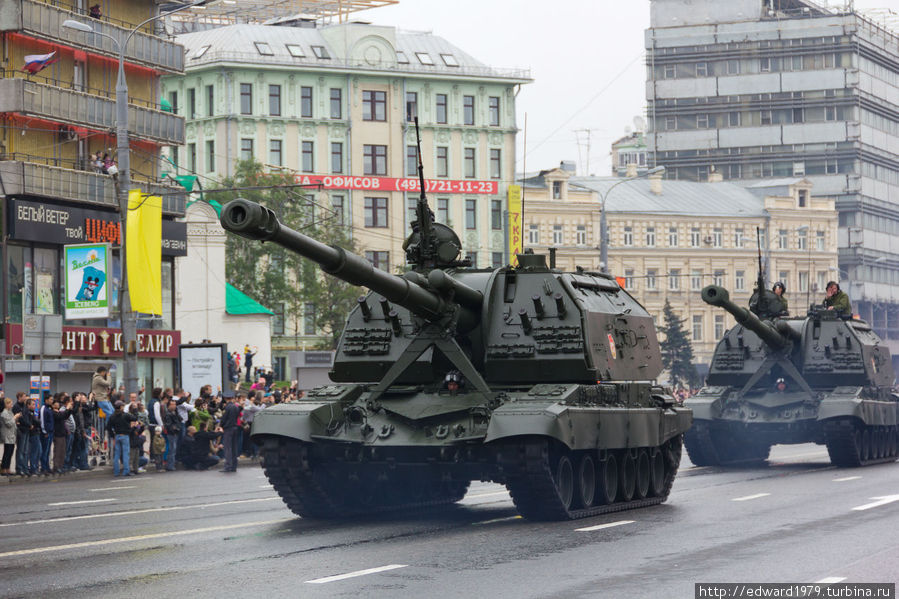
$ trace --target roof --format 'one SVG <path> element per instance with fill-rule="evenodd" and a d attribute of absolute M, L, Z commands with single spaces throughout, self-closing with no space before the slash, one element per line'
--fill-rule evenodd
<path fill-rule="evenodd" d="M 226 283 L 226 313 L 233 315 L 238 315 L 261 314 L 273 315 L 274 313 L 239 290 L 229 283 Z"/>
<path fill-rule="evenodd" d="M 178 35 L 175 40 L 186 47 L 186 71 L 198 66 L 224 62 L 249 64 L 255 67 L 268 65 L 325 69 L 360 69 L 376 71 L 402 72 L 507 79 L 530 81 L 530 73 L 525 69 L 501 69 L 486 65 L 443 38 L 428 32 L 407 32 L 395 28 L 354 23 L 313 28 L 254 24 L 238 24 Z M 351 48 L 336 47 L 326 40 L 341 37 L 340 27 L 344 29 Z M 404 56 L 404 62 L 399 62 L 396 53 L 388 51 L 388 56 L 380 51 L 385 44 Z M 318 58 L 312 46 L 325 47 L 329 58 Z M 427 53 L 432 64 L 423 64 L 416 53 Z M 267 54 L 261 54 L 255 42 L 264 42 L 268 45 Z M 370 28 L 369 35 L 359 35 L 361 28 Z M 449 66 L 446 61 L 454 61 L 457 66 Z M 357 43 L 366 47 L 356 48 Z"/>
<path fill-rule="evenodd" d="M 726 217 L 760 217 L 764 215 L 764 200 L 740 185 L 726 182 L 708 183 L 668 180 L 662 180 L 662 193 L 658 195 L 651 191 L 651 182 L 644 178 L 629 179 L 614 177 L 572 177 L 569 181 L 569 186 L 574 186 L 598 192 L 601 196 L 606 194 L 606 210 L 610 213 L 630 213 L 719 216 Z M 609 190 L 615 185 L 614 192 Z"/>

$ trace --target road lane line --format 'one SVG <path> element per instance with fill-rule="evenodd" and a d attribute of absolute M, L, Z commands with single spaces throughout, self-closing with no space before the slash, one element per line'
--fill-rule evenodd
<path fill-rule="evenodd" d="M 862 511 L 899 501 L 899 495 L 888 495 L 890 496 L 870 497 L 877 501 L 859 506 L 857 506 L 852 508 L 853 511 Z"/>
<path fill-rule="evenodd" d="M 496 523 L 509 521 L 522 519 L 522 516 L 518 515 L 514 515 L 516 516 L 512 516 L 500 518 L 477 522 L 473 522 L 472 525 L 484 525 Z"/>
<path fill-rule="evenodd" d="M 177 506 L 157 508 L 150 508 L 139 510 L 133 510 L 74 516 L 69 516 L 20 522 L 0 523 L 0 528 L 35 524 L 52 523 L 65 521 L 123 516 L 147 513 L 174 511 L 192 509 L 205 509 L 211 507 L 216 507 L 227 505 L 278 500 L 278 497 L 270 498 L 262 498 L 211 503 L 196 505 Z"/>
<path fill-rule="evenodd" d="M 814 584 L 833 584 L 841 582 L 847 579 L 845 577 L 827 577 L 815 582 Z"/>
<path fill-rule="evenodd" d="M 752 495 L 737 498 L 733 498 L 732 501 L 739 502 L 751 500 L 763 497 L 769 496 L 771 493 L 760 493 Z"/>
<path fill-rule="evenodd" d="M 257 488 L 266 489 L 273 489 L 272 485 L 268 484 L 266 485 L 261 485 Z"/>
<path fill-rule="evenodd" d="M 110 502 L 117 501 L 117 498 L 104 498 L 106 499 L 86 500 L 74 501 L 62 502 L 48 503 L 47 506 L 64 506 L 86 504 L 92 504 Z"/>
<path fill-rule="evenodd" d="M 0 558 L 27 555 L 72 549 L 102 546 L 127 542 L 155 539 L 228 530 L 279 523 L 294 520 L 292 517 L 287 519 L 279 519 L 210 527 L 188 530 L 182 530 L 120 538 L 115 538 L 61 545 L 44 547 L 0 553 Z"/>
<path fill-rule="evenodd" d="M 408 565 L 394 564 L 357 571 L 339 575 L 305 581 L 306 583 L 315 584 L 323 584 L 366 575 L 408 567 Z"/>
<path fill-rule="evenodd" d="M 624 521 L 619 521 L 608 523 L 587 527 L 575 529 L 575 531 L 580 532 L 587 532 L 610 528 L 633 523 L 636 521 L 628 520 L 622 520 Z"/>
<path fill-rule="evenodd" d="M 136 488 L 136 486 L 115 486 L 117 487 L 95 488 L 90 490 L 90 492 L 94 492 L 113 491 L 121 489 L 125 489 Z"/>
<path fill-rule="evenodd" d="M 836 482 L 842 482 L 860 479 L 863 478 L 860 476 L 846 476 L 848 477 L 836 478 L 831 481 Z"/>
<path fill-rule="evenodd" d="M 486 497 L 504 495 L 509 496 L 509 492 L 506 490 L 502 491 L 484 493 L 472 494 L 468 494 L 463 498 L 468 499 Z"/>

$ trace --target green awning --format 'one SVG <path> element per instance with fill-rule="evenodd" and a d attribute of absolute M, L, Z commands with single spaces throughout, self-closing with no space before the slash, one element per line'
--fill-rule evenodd
<path fill-rule="evenodd" d="M 170 102 L 165 98 L 161 98 L 160 101 L 160 108 L 162 111 L 169 112 L 173 112 L 172 106 Z"/>
<path fill-rule="evenodd" d="M 239 290 L 229 283 L 226 283 L 226 313 L 233 315 L 262 314 L 274 315 L 274 313 Z"/>

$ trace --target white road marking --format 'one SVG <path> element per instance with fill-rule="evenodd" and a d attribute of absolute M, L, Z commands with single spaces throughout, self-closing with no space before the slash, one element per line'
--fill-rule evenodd
<path fill-rule="evenodd" d="M 873 502 L 859 506 L 853 507 L 852 510 L 857 511 L 861 511 L 877 507 L 898 501 L 899 501 L 899 495 L 888 495 L 890 496 L 872 497 L 871 499 L 877 500 Z"/>
<path fill-rule="evenodd" d="M 264 485 L 261 485 L 257 488 L 266 489 L 271 489 L 273 488 L 272 485 L 268 484 Z"/>
<path fill-rule="evenodd" d="M 401 568 L 408 567 L 408 565 L 394 564 L 384 566 L 357 571 L 339 575 L 305 581 L 306 583 L 317 584 L 323 584 L 356 577 L 377 573 Z"/>
<path fill-rule="evenodd" d="M 113 512 L 75 516 L 70 516 L 35 520 L 23 522 L 13 522 L 0 524 L 0 528 L 7 527 L 37 524 L 86 519 L 103 518 L 132 515 L 137 514 L 161 512 L 194 509 L 202 510 L 211 507 L 216 507 L 224 505 L 239 504 L 256 502 L 277 500 L 278 498 L 262 498 L 242 500 L 236 500 L 198 505 L 177 506 Z"/>
<path fill-rule="evenodd" d="M 182 530 L 120 538 L 115 538 L 62 545 L 44 547 L 0 553 L 0 558 L 35 554 L 66 550 L 100 546 L 129 542 L 211 532 L 266 525 L 294 520 L 294 518 L 280 519 L 260 521 L 239 524 L 225 525 L 188 530 Z"/>
<path fill-rule="evenodd" d="M 633 523 L 636 521 L 628 520 L 624 520 L 587 527 L 575 529 L 575 531 L 580 532 L 587 532 L 610 528 Z"/>
<path fill-rule="evenodd" d="M 737 498 L 733 498 L 732 501 L 739 502 L 751 500 L 771 495 L 768 493 L 759 493 L 753 495 L 745 496 Z"/>
<path fill-rule="evenodd" d="M 502 495 L 509 496 L 509 492 L 506 490 L 503 491 L 491 492 L 486 493 L 470 494 L 465 495 L 465 499 L 477 498 L 494 496 L 498 496 Z"/>
<path fill-rule="evenodd" d="M 841 582 L 847 579 L 845 577 L 827 577 L 815 582 L 815 584 L 832 584 Z"/>
<path fill-rule="evenodd" d="M 114 490 L 125 489 L 136 488 L 136 486 L 115 486 L 117 487 L 112 487 L 100 488 L 90 489 L 91 492 L 116 491 Z"/>
<path fill-rule="evenodd" d="M 846 476 L 848 477 L 837 478 L 833 479 L 833 482 L 842 482 L 860 479 L 863 478 L 860 476 Z"/>
<path fill-rule="evenodd" d="M 522 519 L 522 516 L 518 515 L 509 517 L 499 518 L 477 522 L 473 522 L 472 525 L 484 525 L 502 522 Z"/>
<path fill-rule="evenodd" d="M 90 504 L 110 502 L 117 501 L 117 498 L 104 498 L 106 499 L 86 500 L 64 502 L 48 503 L 47 506 L 64 506 L 71 505 Z"/>

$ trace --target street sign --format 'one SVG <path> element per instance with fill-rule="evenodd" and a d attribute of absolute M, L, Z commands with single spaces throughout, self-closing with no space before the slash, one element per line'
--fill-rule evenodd
<path fill-rule="evenodd" d="M 26 314 L 23 320 L 23 350 L 26 355 L 60 356 L 62 348 L 62 315 L 52 314 Z"/>

